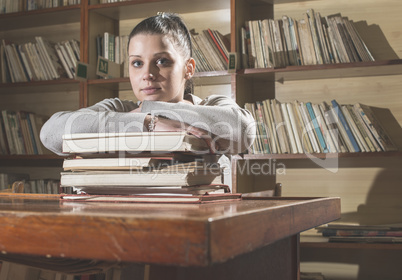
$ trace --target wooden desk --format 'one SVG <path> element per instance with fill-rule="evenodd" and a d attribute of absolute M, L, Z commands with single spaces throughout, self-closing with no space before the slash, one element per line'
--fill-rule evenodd
<path fill-rule="evenodd" d="M 298 256 L 298 233 L 305 230 L 340 218 L 340 198 L 249 198 L 234 202 L 202 204 L 130 204 L 96 203 L 60 203 L 57 196 L 50 196 L 14 194 L 16 195 L 0 195 L 0 259 L 39 266 L 47 262 L 58 264 L 62 260 L 96 260 L 97 264 L 118 263 L 134 263 L 155 264 L 158 270 L 151 270 L 151 279 L 231 279 L 269 279 L 294 279 L 298 278 L 299 261 Z"/>

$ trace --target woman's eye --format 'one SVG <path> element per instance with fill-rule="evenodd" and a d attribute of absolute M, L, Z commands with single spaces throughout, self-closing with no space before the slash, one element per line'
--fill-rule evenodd
<path fill-rule="evenodd" d="M 132 61 L 131 65 L 132 63 L 132 66 L 137 68 L 142 66 L 142 62 L 140 61 Z"/>
<path fill-rule="evenodd" d="M 166 66 L 170 64 L 170 61 L 166 58 L 161 58 L 157 60 L 157 65 L 159 65 Z"/>

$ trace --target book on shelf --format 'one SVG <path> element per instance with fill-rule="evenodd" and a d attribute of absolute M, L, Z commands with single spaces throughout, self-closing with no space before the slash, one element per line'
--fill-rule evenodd
<path fill-rule="evenodd" d="M 28 173 L 12 173 L 9 172 L 5 173 L 0 173 L 0 192 L 11 192 L 11 189 L 14 183 L 18 181 L 23 181 L 23 193 L 36 193 L 59 194 L 59 180 L 53 179 L 31 179 Z"/>
<path fill-rule="evenodd" d="M 199 33 L 195 32 L 195 30 L 191 30 L 190 34 L 193 46 L 193 50 L 194 58 L 196 61 L 196 72 L 217 71 L 228 70 L 229 53 L 230 47 L 230 42 L 227 36 L 222 35 L 219 31 L 210 29 L 206 29 Z"/>
<path fill-rule="evenodd" d="M 0 155 L 36 155 L 48 153 L 47 149 L 44 148 L 39 137 L 39 131 L 46 118 L 44 117 L 30 112 L 20 111 L 2 110 L 0 116 Z"/>
<path fill-rule="evenodd" d="M 260 102 L 245 104 L 245 108 L 252 113 L 257 123 L 257 132 L 263 135 L 257 135 L 256 140 L 250 153 L 268 153 L 263 147 L 267 142 L 270 148 L 269 153 L 329 153 L 362 152 L 397 151 L 398 147 L 391 138 L 399 139 L 402 134 L 401 127 L 388 109 L 374 107 L 362 104 L 340 104 L 334 99 L 331 103 L 323 102 L 316 104 L 298 101 L 288 102 L 281 102 L 274 99 Z M 267 106 L 256 105 L 260 103 Z"/>
<path fill-rule="evenodd" d="M 353 21 L 339 14 L 341 13 L 324 16 L 310 7 L 299 19 L 284 15 L 279 19 L 247 20 L 242 29 L 242 54 L 248 56 L 247 63 L 248 67 L 255 68 L 285 67 L 289 65 L 307 65 L 341 63 L 364 61 L 374 61 L 374 58 L 355 27 Z"/>
<path fill-rule="evenodd" d="M 14 173 L 7 172 L 3 173 L 0 173 L 0 190 L 11 188 L 12 184 L 16 181 L 20 181 L 29 180 L 30 177 L 29 174 L 25 173 Z"/>
<path fill-rule="evenodd" d="M 128 35 L 116 35 L 112 33 L 108 32 L 104 32 L 103 34 L 99 34 L 96 38 L 96 51 L 97 57 L 102 57 L 114 63 L 122 65 L 123 69 L 123 74 L 122 72 L 123 77 L 128 77 L 128 52 L 127 48 L 128 42 Z"/>
<path fill-rule="evenodd" d="M 346 133 L 347 134 L 343 136 L 351 143 L 351 147 L 349 147 L 349 152 L 359 152 L 361 151 L 359 146 L 358 145 L 354 135 L 344 115 L 340 106 L 337 102 L 336 100 L 332 100 L 331 103 L 333 107 L 334 113 L 336 115 L 340 122 L 340 127 L 341 125 Z"/>
<path fill-rule="evenodd" d="M 330 236 L 329 238 L 329 242 L 339 242 L 360 243 L 392 243 L 390 244 L 398 243 L 402 243 L 402 237 L 382 236 L 347 236 L 349 237 L 341 236 Z"/>
<path fill-rule="evenodd" d="M 305 104 L 311 120 L 316 137 L 317 137 L 321 152 L 328 153 L 329 151 L 327 144 L 327 142 L 325 141 L 322 129 L 319 124 L 318 122 L 318 118 L 320 118 L 315 114 L 312 103 L 310 102 L 306 102 Z"/>
<path fill-rule="evenodd" d="M 322 234 L 322 236 L 329 238 L 329 242 L 344 242 L 367 243 L 402 243 L 402 224 L 376 225 L 366 225 L 350 224 L 334 223 L 330 223 L 317 227 L 316 229 L 318 233 Z"/>
<path fill-rule="evenodd" d="M 61 77 L 67 77 L 73 80 L 75 73 L 76 62 L 80 60 L 79 42 L 75 40 L 68 40 L 54 43 L 41 36 L 36 36 L 34 42 L 23 43 L 18 45 L 3 39 L 0 49 L 1 79 L 1 83 L 10 83 L 47 80 L 57 79 Z"/>
<path fill-rule="evenodd" d="M 53 8 L 66 6 L 73 5 L 77 5 L 81 3 L 81 0 L 48 1 L 38 0 L 32 0 L 28 1 L 20 0 L 2 0 L 0 3 L 0 14 L 7 13 L 12 13 L 19 12 L 36 10 L 41 9 Z"/>
<path fill-rule="evenodd" d="M 372 134 L 376 141 L 379 145 L 383 151 L 393 151 L 397 150 L 397 148 L 391 139 L 388 133 L 384 127 L 385 123 L 380 123 L 379 118 L 382 114 L 380 113 L 385 113 L 390 116 L 390 112 L 384 112 L 384 110 L 377 109 L 373 107 L 364 104 L 356 103 L 354 106 L 357 112 L 361 118 Z M 400 125 L 399 127 L 392 128 L 396 130 L 400 130 Z M 377 112 L 377 114 L 374 113 Z"/>
<path fill-rule="evenodd" d="M 299 109 L 304 125 L 305 128 L 303 134 L 307 134 L 312 146 L 312 151 L 316 153 L 318 153 L 321 151 L 319 145 L 318 140 L 314 131 L 314 128 L 310 119 L 309 114 L 305 105 L 304 102 L 299 102 L 297 109 Z"/>

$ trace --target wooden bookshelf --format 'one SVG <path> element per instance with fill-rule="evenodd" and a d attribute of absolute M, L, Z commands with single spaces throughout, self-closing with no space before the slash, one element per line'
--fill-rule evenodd
<path fill-rule="evenodd" d="M 222 85 L 230 87 L 230 95 L 242 106 L 246 103 L 272 98 L 287 102 L 295 100 L 318 102 L 336 99 L 342 104 L 364 103 L 370 105 L 390 109 L 398 122 L 402 124 L 402 100 L 400 92 L 402 84 L 402 40 L 400 34 L 400 14 L 402 3 L 391 1 L 340 0 L 335 4 L 329 0 L 308 1 L 296 0 L 200 0 L 192 1 L 140 0 L 101 4 L 95 0 L 89 0 L 73 6 L 0 15 L 0 38 L 10 38 L 18 43 L 28 41 L 41 32 L 50 39 L 73 38 L 79 39 L 81 44 L 81 60 L 95 67 L 96 59 L 94 38 L 99 34 L 106 31 L 125 36 L 141 19 L 161 11 L 180 12 L 191 28 L 215 28 L 231 34 L 231 52 L 240 52 L 240 28 L 246 20 L 270 18 L 279 18 L 284 15 L 300 18 L 307 8 L 313 8 L 324 16 L 340 12 L 354 21 L 367 26 L 371 36 L 367 43 L 377 61 L 260 69 L 239 69 L 234 73 L 223 71 L 197 73 L 194 78 L 195 86 L 208 86 L 208 92 L 219 93 Z M 385 212 L 384 217 L 398 219 L 402 214 L 395 201 L 402 198 L 402 194 L 398 187 L 400 182 L 401 139 L 397 139 L 400 151 L 396 152 L 322 154 L 311 154 L 318 159 L 339 159 L 339 173 L 330 174 L 313 164 L 307 155 L 299 154 L 252 155 L 248 154 L 235 156 L 233 166 L 247 162 L 262 164 L 273 160 L 286 163 L 287 175 L 256 176 L 239 174 L 238 170 L 234 170 L 234 187 L 246 191 L 270 189 L 277 181 L 283 183 L 283 196 L 341 196 L 342 212 L 345 216 L 358 210 L 360 206 L 374 199 L 379 211 Z M 118 97 L 125 92 L 131 93 L 129 78 L 92 79 L 82 82 L 66 79 L 38 82 L 0 84 L 0 110 L 13 103 L 25 110 L 30 109 L 36 113 L 44 111 L 48 114 L 63 110 L 72 110 L 91 105 L 105 98 Z M 26 166 L 61 166 L 63 157 L 42 155 L 38 156 L 0 156 L 0 168 L 9 165 L 26 170 Z M 401 244 L 366 244 L 301 242 L 301 251 L 316 248 L 337 249 L 341 248 L 357 250 L 374 249 L 401 250 Z M 370 211 L 364 218 L 376 213 Z"/>

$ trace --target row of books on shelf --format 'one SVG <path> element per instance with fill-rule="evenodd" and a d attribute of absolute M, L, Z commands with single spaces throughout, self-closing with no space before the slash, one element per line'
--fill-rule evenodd
<path fill-rule="evenodd" d="M 366 243 L 402 243 L 402 224 L 378 225 L 365 225 L 349 224 L 335 223 L 331 223 L 320 226 L 316 228 L 317 232 L 324 237 L 328 238 L 329 242 L 343 242 Z"/>
<path fill-rule="evenodd" d="M 59 194 L 59 189 L 60 181 L 53 179 L 30 179 L 29 174 L 23 173 L 9 173 L 5 172 L 0 174 L 0 192 L 9 189 L 11 189 L 14 182 L 21 181 L 24 183 L 24 187 L 23 192 L 26 193 L 38 193 L 55 194 Z"/>
<path fill-rule="evenodd" d="M 122 75 L 124 77 L 129 77 L 128 70 L 128 53 L 127 49 L 128 43 L 128 35 L 115 35 L 109 32 L 104 32 L 103 34 L 96 37 L 96 45 L 97 57 L 102 57 L 110 61 L 118 64 L 122 64 L 124 69 Z"/>
<path fill-rule="evenodd" d="M 122 279 L 123 269 L 119 267 L 110 268 L 98 273 L 80 273 L 76 275 L 42 269 L 31 266 L 19 264 L 3 261 L 0 265 L 0 280 L 11 280 L 9 279 L 18 280 L 75 280 L 118 280 Z M 70 262 L 78 267 L 79 261 L 74 260 Z M 80 270 L 83 270 L 82 266 Z"/>
<path fill-rule="evenodd" d="M 284 15 L 281 19 L 275 19 L 254 20 L 246 21 L 245 27 L 241 28 L 242 40 L 242 44 L 243 68 L 260 68 L 283 67 L 290 65 L 307 65 L 341 63 L 364 61 L 375 61 L 369 50 L 355 26 L 353 21 L 343 16 L 339 13 L 322 17 L 320 13 L 309 8 L 301 19 L 295 19 Z"/>
<path fill-rule="evenodd" d="M 79 41 L 72 39 L 54 43 L 40 36 L 36 36 L 34 42 L 30 42 L 19 44 L 15 44 L 3 39 L 0 48 L 0 64 L 1 82 L 6 83 L 51 80 L 63 77 L 74 79 L 77 63 L 80 59 L 80 50 Z"/>
<path fill-rule="evenodd" d="M 0 116 L 0 155 L 38 155 L 43 154 L 47 151 L 43 146 L 40 140 L 39 135 L 40 129 L 47 118 L 29 112 L 21 111 L 2 110 Z"/>
<path fill-rule="evenodd" d="M 81 0 L 0 0 L 0 14 L 27 11 L 49 8 L 53 8 L 66 6 L 80 4 Z"/>
<path fill-rule="evenodd" d="M 191 35 L 193 47 L 193 56 L 196 62 L 196 72 L 220 71 L 227 70 L 228 66 L 230 46 L 230 41 L 228 37 L 223 35 L 217 30 L 206 29 L 199 33 L 197 33 L 193 30 L 191 31 Z"/>
<path fill-rule="evenodd" d="M 250 149 L 250 153 L 256 154 L 311 153 L 332 153 L 393 151 L 397 149 L 380 119 L 381 115 L 392 115 L 389 110 L 367 106 L 361 103 L 341 105 L 334 99 L 330 104 L 323 102 L 319 104 L 298 101 L 282 103 L 275 99 L 268 99 L 254 103 L 246 103 L 244 107 L 251 112 L 256 120 L 257 132 L 256 140 Z"/>

